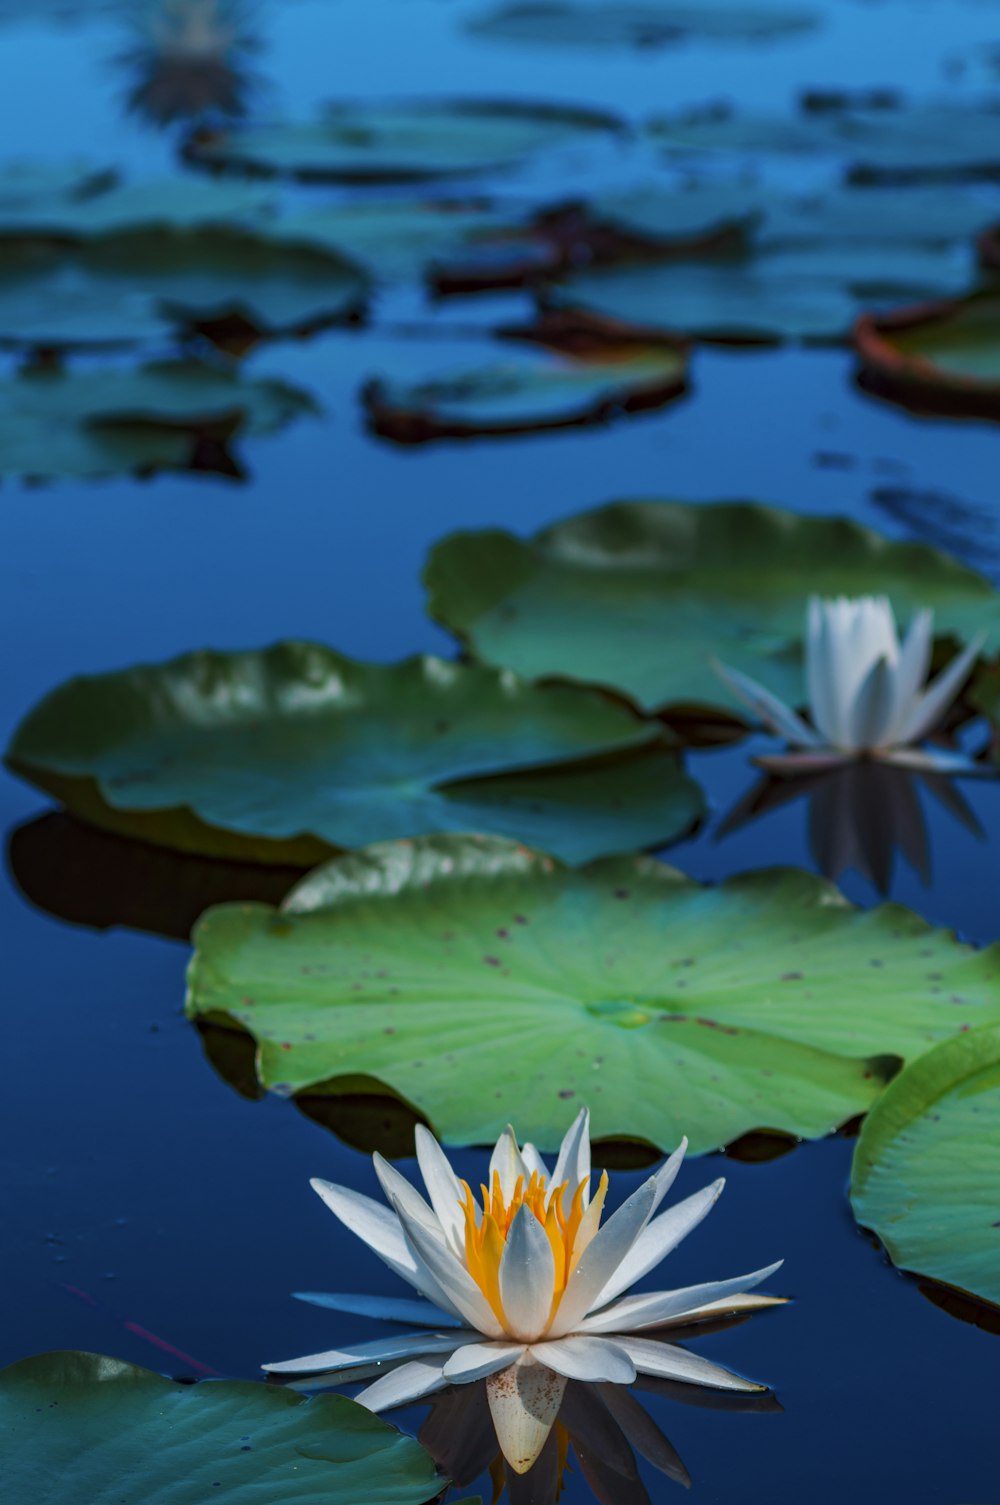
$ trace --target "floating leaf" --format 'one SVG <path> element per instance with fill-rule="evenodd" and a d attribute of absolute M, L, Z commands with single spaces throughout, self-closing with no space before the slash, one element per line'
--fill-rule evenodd
<path fill-rule="evenodd" d="M 113 174 L 91 174 L 80 181 L 81 170 L 65 166 L 19 174 L 16 169 L 0 174 L 0 237 L 29 235 L 71 241 L 120 233 L 155 230 L 177 232 L 213 227 L 228 228 L 233 222 L 262 215 L 271 204 L 271 195 L 257 186 L 236 182 L 209 183 L 189 175 L 120 184 Z M 18 192 L 21 183 L 33 191 Z"/>
<path fill-rule="evenodd" d="M 709 666 L 715 657 L 751 674 L 792 705 L 803 702 L 802 637 L 807 595 L 885 593 L 903 621 L 921 605 L 935 609 L 937 630 L 969 641 L 982 626 L 990 629 L 991 650 L 1000 647 L 1000 597 L 987 580 L 927 546 L 893 542 L 846 519 L 800 515 L 751 503 L 697 504 L 649 501 L 616 503 L 565 519 L 526 541 L 499 530 L 453 534 L 434 547 L 425 573 L 431 615 L 459 636 L 478 659 L 513 669 L 528 678 L 554 676 L 608 685 L 648 710 L 708 705 L 734 708 L 737 703 Z"/>
<path fill-rule="evenodd" d="M 110 168 L 102 168 L 81 160 L 58 162 L 17 159 L 0 164 L 0 228 L 5 227 L 9 218 L 23 214 L 76 213 L 89 197 L 115 188 L 118 182 L 117 172 Z"/>
<path fill-rule="evenodd" d="M 194 136 L 185 148 L 187 159 L 197 165 L 319 181 L 348 182 L 402 182 L 454 175 L 489 173 L 509 168 L 540 152 L 620 132 L 621 121 L 605 112 L 569 106 L 521 101 L 459 100 L 329 105 L 318 120 L 254 125 Z"/>
<path fill-rule="evenodd" d="M 108 235 L 69 248 L 50 241 L 0 241 L 0 308 L 7 306 L 9 318 L 20 304 L 43 310 L 54 304 L 54 312 L 44 320 L 50 344 L 84 343 L 73 337 L 84 315 L 99 329 L 103 324 L 108 342 L 130 338 L 132 300 L 142 300 L 173 323 L 207 327 L 238 323 L 253 335 L 271 335 L 303 331 L 359 317 L 364 307 L 368 285 L 362 273 L 340 257 L 316 248 L 276 245 L 253 233 L 235 228 L 169 234 L 163 231 Z M 57 321 L 60 302 L 66 306 L 66 327 L 60 339 Z"/>
<path fill-rule="evenodd" d="M 674 338 L 596 318 L 550 315 L 529 326 L 511 326 L 500 332 L 509 340 L 541 346 L 547 353 L 533 350 L 486 365 L 411 383 L 401 380 L 376 379 L 366 386 L 364 397 L 375 431 L 402 444 L 435 439 L 506 435 L 604 422 L 618 414 L 660 407 L 687 390 L 687 356 L 683 345 Z"/>
<path fill-rule="evenodd" d="M 319 645 L 289 643 L 261 652 L 191 654 L 168 663 L 69 681 L 47 697 L 19 727 L 6 756 L 17 771 L 96 824 L 185 850 L 278 863 L 316 863 L 335 849 L 440 830 L 493 832 L 548 843 L 571 860 L 666 842 L 689 828 L 702 812 L 700 793 L 655 729 L 595 691 L 525 685 L 509 674 L 424 656 L 389 666 L 357 662 Z"/>
<path fill-rule="evenodd" d="M 982 292 L 966 299 L 903 310 L 883 317 L 864 317 L 854 333 L 865 388 L 918 412 L 1000 420 L 1000 292 Z"/>
<path fill-rule="evenodd" d="M 314 411 L 310 397 L 278 380 L 245 381 L 232 372 L 190 360 L 147 365 L 137 370 L 64 371 L 48 369 L 30 370 L 0 383 L 0 476 L 22 475 L 31 478 L 82 477 L 163 469 L 233 468 L 224 446 L 237 437 L 271 433 L 303 413 Z"/>
<path fill-rule="evenodd" d="M 851 1180 L 851 1202 L 859 1223 L 877 1233 L 895 1264 L 1000 1305 L 1000 1028 L 995 1024 L 958 1034 L 920 1057 L 895 1079 L 868 1117 L 856 1147 Z"/>
<path fill-rule="evenodd" d="M 722 42 L 758 41 L 808 30 L 817 25 L 817 11 L 793 4 L 737 3 L 733 0 L 698 0 L 698 4 L 676 0 L 617 0 L 613 3 L 568 4 L 552 0 L 525 0 L 504 6 L 470 22 L 470 31 L 489 38 L 524 43 L 608 48 L 613 46 L 650 48 L 669 46 L 687 40 Z"/>
<path fill-rule="evenodd" d="M 778 245 L 739 256 L 587 270 L 567 278 L 553 295 L 558 304 L 611 318 L 726 343 L 772 343 L 788 339 L 827 343 L 847 339 L 858 315 L 868 306 L 885 307 L 965 291 L 969 280 L 967 258 L 953 254 L 950 245 L 894 245 L 849 241 Z"/>
<path fill-rule="evenodd" d="M 439 1496 L 446 1483 L 424 1448 L 358 1404 L 341 1396 L 324 1395 L 306 1399 L 290 1390 L 257 1383 L 222 1381 L 180 1384 L 113 1358 L 65 1351 L 28 1358 L 0 1372 L 0 1435 L 3 1439 L 4 1485 L 10 1502 L 59 1505 L 67 1499 L 67 1479 L 74 1497 L 91 1505 L 207 1505 L 246 1505 L 250 1500 L 277 1499 L 289 1505 L 423 1505 Z"/>
<path fill-rule="evenodd" d="M 931 102 L 897 106 L 889 101 L 883 108 L 857 108 L 848 101 L 844 107 L 809 111 L 794 115 L 761 116 L 716 108 L 657 118 L 647 128 L 655 141 L 673 153 L 706 159 L 722 152 L 748 155 L 824 155 L 848 163 L 850 180 L 860 183 L 946 181 L 1000 177 L 1000 105 L 971 106 Z"/>
<path fill-rule="evenodd" d="M 336 1090 L 338 1078 L 373 1077 L 424 1112 L 449 1143 L 486 1142 L 510 1120 L 543 1149 L 555 1148 L 571 1105 L 590 1104 L 595 1136 L 635 1138 L 672 1148 L 686 1132 L 695 1150 L 705 1152 L 760 1127 L 815 1138 L 870 1107 L 896 1057 L 911 1058 L 965 1025 L 1000 1020 L 1000 951 L 975 952 L 898 906 L 856 912 L 827 882 L 793 870 L 755 873 L 705 888 L 647 857 L 608 859 L 577 872 L 548 857 L 502 841 L 434 837 L 377 846 L 333 862 L 306 878 L 278 912 L 263 906 L 225 906 L 206 915 L 196 931 L 188 1003 L 189 1016 L 234 1023 L 257 1039 L 260 1082 L 283 1094 Z"/>

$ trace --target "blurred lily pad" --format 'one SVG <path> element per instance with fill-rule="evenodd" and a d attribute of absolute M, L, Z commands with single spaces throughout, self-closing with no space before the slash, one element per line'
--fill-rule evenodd
<path fill-rule="evenodd" d="M 47 340 L 24 341 L 59 346 L 94 343 L 94 334 L 103 326 L 107 344 L 135 339 L 132 308 L 140 304 L 171 323 L 202 328 L 239 327 L 248 337 L 294 333 L 359 318 L 364 309 L 368 284 L 363 274 L 346 260 L 317 248 L 276 245 L 250 231 L 217 228 L 173 234 L 157 231 L 114 234 L 67 247 L 48 240 L 0 240 L 0 307 L 16 330 L 18 308 L 53 310 L 37 316 Z M 20 326 L 30 331 L 32 323 L 22 318 Z"/>
<path fill-rule="evenodd" d="M 870 1107 L 900 1058 L 913 1058 L 964 1025 L 1000 1021 L 998 952 L 975 952 L 897 906 L 856 912 L 828 882 L 794 871 L 757 872 L 705 888 L 650 858 L 615 858 L 574 871 L 537 852 L 494 839 L 433 837 L 376 846 L 331 862 L 305 879 L 281 908 L 227 905 L 204 916 L 195 933 L 196 952 L 189 973 L 188 1016 L 238 1025 L 257 1040 L 259 1080 L 280 1095 L 310 1093 L 362 1075 L 376 1079 L 426 1115 L 450 1143 L 484 1143 L 510 1120 L 543 1149 L 555 1148 L 570 1104 L 590 1104 L 595 1137 L 631 1138 L 670 1148 L 687 1132 L 695 1152 L 714 1149 L 753 1129 L 767 1128 L 815 1138 Z"/>
<path fill-rule="evenodd" d="M 791 339 L 825 343 L 846 340 L 858 315 L 867 307 L 882 308 L 965 292 L 969 284 L 968 258 L 953 254 L 949 245 L 806 241 L 799 244 L 781 244 L 733 257 L 622 266 L 583 271 L 564 280 L 551 296 L 559 305 L 722 343 L 772 343 Z"/>
<path fill-rule="evenodd" d="M 118 182 L 117 171 L 80 160 L 53 162 L 40 159 L 13 159 L 0 165 L 0 228 L 7 223 L 8 216 L 15 217 L 22 214 L 74 213 L 89 197 L 115 188 Z"/>
<path fill-rule="evenodd" d="M 513 326 L 501 332 L 509 339 L 538 347 L 490 364 L 413 382 L 376 379 L 365 388 L 364 398 L 375 432 L 401 443 L 419 443 L 435 439 L 506 435 L 600 423 L 620 414 L 661 407 L 687 390 L 687 353 L 681 343 L 672 338 L 594 318 L 565 319 L 552 315 L 526 327 Z"/>
<path fill-rule="evenodd" d="M 848 100 L 843 107 L 769 116 L 715 108 L 656 118 L 647 127 L 654 141 L 672 153 L 706 160 L 719 154 L 824 156 L 844 162 L 850 180 L 859 183 L 911 183 L 1000 178 L 1000 105 L 986 104 L 972 106 L 948 102 L 888 103 L 882 108 L 856 107 Z"/>
<path fill-rule="evenodd" d="M 234 222 L 262 215 L 271 206 L 271 195 L 259 187 L 237 182 L 207 183 L 202 178 L 181 176 L 121 183 L 113 174 L 85 173 L 68 165 L 18 172 L 16 166 L 0 176 L 0 238 L 31 235 L 73 241 L 120 233 L 153 230 L 176 232 L 214 227 L 229 228 Z"/>
<path fill-rule="evenodd" d="M 113 1358 L 65 1351 L 28 1358 L 0 1372 L 0 1436 L 3 1446 L 5 1488 L 11 1501 L 53 1505 L 66 1500 L 67 1478 L 80 1502 L 114 1501 L 116 1505 L 204 1505 L 209 1498 L 220 1505 L 245 1505 L 268 1496 L 294 1505 L 356 1505 L 361 1498 L 373 1505 L 423 1505 L 439 1496 L 445 1483 L 427 1452 L 417 1443 L 351 1400 L 330 1394 L 306 1399 L 288 1389 L 247 1382 L 205 1381 L 195 1385 L 180 1384 Z"/>
<path fill-rule="evenodd" d="M 623 0 L 579 4 L 561 3 L 557 0 L 519 0 L 471 21 L 470 31 L 497 40 L 526 43 L 607 48 L 614 46 L 648 48 L 670 46 L 685 40 L 721 42 L 759 41 L 812 29 L 820 19 L 816 10 L 793 4 L 771 3 L 741 3 L 737 0 L 697 0 L 697 4 L 678 0 Z"/>
<path fill-rule="evenodd" d="M 866 389 L 921 413 L 1000 420 L 1000 292 L 983 291 L 966 299 L 903 310 L 881 317 L 864 317 L 855 330 L 855 343 L 860 359 L 862 384 Z"/>
<path fill-rule="evenodd" d="M 389 666 L 357 662 L 319 645 L 289 643 L 261 652 L 192 654 L 168 663 L 69 681 L 41 702 L 16 731 L 6 757 L 13 769 L 95 824 L 185 850 L 265 862 L 310 864 L 336 849 L 437 830 L 488 831 L 548 843 L 570 860 L 666 842 L 690 828 L 702 812 L 701 795 L 657 730 L 594 690 L 526 685 L 508 673 L 424 656 Z"/>
<path fill-rule="evenodd" d="M 895 1079 L 868 1117 L 855 1150 L 851 1184 L 851 1203 L 859 1223 L 877 1233 L 895 1264 L 1000 1306 L 1000 1262 L 996 1256 L 1000 1235 L 1000 1027 L 993 1025 L 964 1031 L 920 1057 Z"/>
<path fill-rule="evenodd" d="M 206 167 L 330 182 L 403 182 L 455 175 L 482 174 L 507 169 L 540 152 L 617 134 L 623 129 L 618 118 L 605 112 L 578 107 L 513 100 L 455 100 L 329 105 L 316 121 L 287 121 L 199 133 L 188 142 L 184 152 L 189 162 Z"/>
<path fill-rule="evenodd" d="M 244 380 L 232 371 L 194 361 L 153 363 L 137 369 L 74 370 L 32 369 L 0 382 L 0 475 L 37 479 L 151 472 L 162 469 L 220 469 L 239 474 L 226 446 L 236 438 L 273 433 L 297 416 L 315 411 L 311 397 L 278 380 Z"/>
<path fill-rule="evenodd" d="M 646 710 L 717 706 L 735 709 L 736 703 L 709 665 L 714 656 L 755 676 L 793 705 L 803 701 L 802 637 L 806 595 L 886 593 L 903 621 L 919 606 L 934 607 L 937 630 L 967 641 L 983 626 L 990 630 L 990 650 L 1000 647 L 1000 596 L 986 579 L 927 546 L 891 541 L 845 518 L 810 517 L 750 503 L 688 504 L 672 501 L 619 502 L 570 517 L 525 540 L 498 530 L 450 534 L 433 549 L 425 573 L 431 615 L 456 634 L 479 660 L 506 666 L 529 678 L 554 676 L 610 686 Z"/>

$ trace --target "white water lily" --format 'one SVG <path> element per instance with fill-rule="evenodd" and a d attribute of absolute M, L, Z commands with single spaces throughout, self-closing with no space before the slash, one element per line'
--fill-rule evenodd
<path fill-rule="evenodd" d="M 900 642 L 892 606 L 886 597 L 823 599 L 811 597 L 807 608 L 806 673 L 811 724 L 767 689 L 745 674 L 717 662 L 714 667 L 732 690 L 774 734 L 784 737 L 797 752 L 758 760 L 779 771 L 812 770 L 857 758 L 875 758 L 914 768 L 942 771 L 971 771 L 973 766 L 965 757 L 919 746 L 939 725 L 961 689 L 987 636 L 982 632 L 932 683 L 927 684 L 933 641 L 933 613 L 926 609 L 916 612 L 904 640 Z"/>
<path fill-rule="evenodd" d="M 322 1375 L 324 1385 L 376 1378 L 356 1399 L 375 1412 L 416 1401 L 446 1387 L 487 1379 L 489 1400 L 501 1449 L 514 1470 L 525 1472 L 538 1456 L 556 1418 L 567 1380 L 628 1384 L 643 1374 L 735 1392 L 767 1389 L 661 1339 L 663 1330 L 722 1313 L 745 1312 L 778 1303 L 776 1298 L 746 1295 L 776 1271 L 781 1262 L 743 1276 L 680 1289 L 625 1296 L 625 1292 L 655 1267 L 709 1212 L 724 1187 L 721 1179 L 656 1217 L 680 1167 L 687 1142 L 602 1225 L 608 1182 L 606 1172 L 592 1197 L 589 1114 L 583 1109 L 564 1139 L 552 1175 L 533 1146 L 519 1147 L 511 1127 L 497 1141 L 481 1203 L 455 1173 L 435 1138 L 420 1126 L 416 1132 L 417 1157 L 429 1201 L 377 1153 L 373 1164 L 392 1211 L 353 1190 L 315 1179 L 311 1184 L 329 1208 L 424 1299 L 417 1301 L 338 1294 L 303 1294 L 299 1298 L 321 1306 L 420 1326 L 416 1333 L 262 1366 L 271 1373 L 288 1376 Z"/>

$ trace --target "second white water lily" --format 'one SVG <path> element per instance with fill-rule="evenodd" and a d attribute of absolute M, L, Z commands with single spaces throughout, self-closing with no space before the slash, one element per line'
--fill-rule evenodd
<path fill-rule="evenodd" d="M 891 603 L 884 597 L 821 599 L 813 596 L 808 603 L 806 629 L 806 674 L 811 724 L 761 684 L 730 667 L 716 662 L 716 670 L 729 686 L 772 732 L 785 738 L 796 751 L 759 761 L 779 771 L 809 770 L 860 757 L 876 758 L 910 767 L 941 771 L 971 771 L 972 764 L 964 756 L 919 746 L 939 726 L 961 690 L 987 634 L 981 633 L 932 683 L 927 683 L 933 645 L 933 613 L 927 609 L 916 612 L 904 640 L 900 640 Z"/>
<path fill-rule="evenodd" d="M 567 1379 L 629 1384 L 641 1373 L 732 1391 L 763 1388 L 662 1339 L 665 1328 L 775 1304 L 777 1298 L 746 1295 L 778 1269 L 780 1262 L 743 1276 L 675 1290 L 624 1295 L 702 1221 L 723 1189 L 721 1180 L 656 1216 L 680 1168 L 687 1142 L 602 1224 L 609 1179 L 604 1174 L 592 1196 L 589 1116 L 584 1109 L 566 1135 L 552 1175 L 532 1145 L 520 1148 L 510 1127 L 498 1139 L 480 1200 L 457 1176 L 432 1134 L 417 1128 L 417 1155 L 429 1201 L 378 1154 L 373 1163 L 392 1210 L 354 1191 L 317 1180 L 311 1184 L 331 1210 L 424 1299 L 395 1300 L 346 1294 L 305 1294 L 300 1298 L 325 1307 L 419 1325 L 423 1331 L 264 1366 L 269 1372 L 289 1376 L 322 1375 L 324 1385 L 375 1378 L 357 1399 L 376 1412 L 417 1400 L 445 1387 L 487 1379 L 490 1405 L 503 1455 L 518 1472 L 532 1467 L 554 1423 Z"/>

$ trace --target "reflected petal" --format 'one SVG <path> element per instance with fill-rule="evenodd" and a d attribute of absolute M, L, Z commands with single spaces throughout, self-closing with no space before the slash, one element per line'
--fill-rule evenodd
<path fill-rule="evenodd" d="M 557 1416 L 566 1386 L 565 1378 L 525 1355 L 520 1361 L 488 1379 L 487 1393 L 499 1444 L 504 1457 L 516 1473 L 523 1474 L 530 1469 L 542 1451 Z"/>

